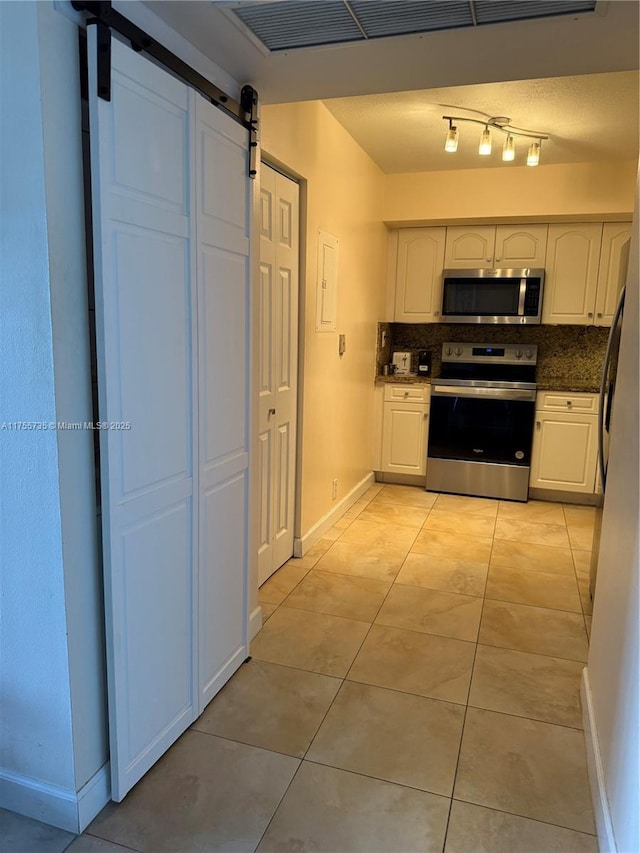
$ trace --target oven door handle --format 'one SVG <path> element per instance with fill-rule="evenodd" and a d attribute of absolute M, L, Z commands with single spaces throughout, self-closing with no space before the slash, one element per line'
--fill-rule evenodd
<path fill-rule="evenodd" d="M 501 388 L 448 386 L 442 385 L 433 385 L 431 391 L 431 396 L 470 398 L 478 398 L 504 400 L 530 401 L 534 402 L 536 398 L 536 390 L 524 390 Z"/>

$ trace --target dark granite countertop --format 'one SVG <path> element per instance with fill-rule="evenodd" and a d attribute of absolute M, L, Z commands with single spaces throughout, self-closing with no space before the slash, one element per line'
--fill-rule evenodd
<path fill-rule="evenodd" d="M 552 377 L 547 377 L 541 380 L 537 379 L 537 391 L 552 391 L 564 393 L 599 393 L 599 387 L 596 387 L 593 382 L 582 382 L 574 378 Z"/>
<path fill-rule="evenodd" d="M 384 384 L 431 384 L 431 377 L 420 376 L 416 374 L 412 374 L 408 375 L 377 375 L 374 381 Z"/>
<path fill-rule="evenodd" d="M 442 343 L 446 341 L 459 341 L 490 344 L 509 343 L 536 344 L 538 348 L 537 377 L 537 390 L 570 393 L 598 393 L 601 373 L 609 330 L 603 327 L 562 325 L 556 326 L 530 326 L 525 329 L 515 326 L 423 324 L 379 323 L 378 328 L 378 345 L 385 331 L 385 348 L 378 346 L 376 355 L 377 373 L 382 369 L 382 365 L 389 362 L 395 350 L 412 352 L 412 365 L 417 365 L 417 352 L 427 349 L 432 354 L 432 376 L 428 378 L 413 376 L 377 376 L 376 381 L 388 383 L 436 381 L 440 373 Z"/>
<path fill-rule="evenodd" d="M 537 382 L 537 391 L 550 391 L 562 393 L 599 393 L 599 388 L 591 381 L 581 381 L 575 378 L 568 378 L 559 376 L 547 377 L 540 378 Z M 412 375 L 389 376 L 377 375 L 375 379 L 376 383 L 385 384 L 429 384 L 433 381 L 437 381 L 437 377 L 427 377 L 410 374 Z"/>

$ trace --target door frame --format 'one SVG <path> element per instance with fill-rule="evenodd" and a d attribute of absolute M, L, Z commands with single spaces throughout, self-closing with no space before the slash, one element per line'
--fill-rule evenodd
<path fill-rule="evenodd" d="M 297 384 L 294 501 L 294 553 L 301 534 L 302 452 L 303 403 L 304 395 L 304 362 L 306 301 L 305 297 L 307 242 L 306 226 L 307 218 L 307 182 L 306 178 L 263 149 L 259 158 L 257 180 L 253 183 L 251 244 L 253 248 L 251 266 L 252 291 L 251 320 L 251 369 L 252 373 L 251 388 L 251 436 L 252 461 L 250 465 L 250 529 L 249 543 L 251 564 L 250 573 L 250 639 L 254 637 L 262 623 L 262 612 L 257 599 L 258 591 L 258 572 L 257 559 L 259 535 L 258 443 L 259 435 L 258 387 L 259 377 L 259 338 L 260 328 L 259 305 L 259 290 L 260 238 L 259 234 L 260 198 L 260 170 L 263 163 L 299 185 L 299 244 L 298 287 Z"/>

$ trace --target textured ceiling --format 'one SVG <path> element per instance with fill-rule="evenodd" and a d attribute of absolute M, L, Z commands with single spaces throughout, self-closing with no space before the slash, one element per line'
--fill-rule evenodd
<path fill-rule="evenodd" d="M 444 114 L 483 118 L 473 110 L 491 116 L 509 116 L 516 127 L 542 132 L 551 138 L 542 144 L 541 165 L 610 160 L 633 160 L 638 158 L 638 73 L 632 71 L 474 85 L 325 100 L 325 105 L 385 173 L 392 173 L 510 166 L 500 160 L 504 134 L 493 132 L 493 154 L 481 158 L 477 152 L 482 126 L 459 122 L 459 147 L 456 153 L 444 152 L 444 142 L 448 124 L 441 118 Z M 512 165 L 525 165 L 528 141 L 516 139 L 516 157 Z"/>

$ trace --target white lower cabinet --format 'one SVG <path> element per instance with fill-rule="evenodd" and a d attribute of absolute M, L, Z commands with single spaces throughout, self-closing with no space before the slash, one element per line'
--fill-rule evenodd
<path fill-rule="evenodd" d="M 414 385 L 386 385 L 384 389 L 381 458 L 381 470 L 388 473 L 408 474 L 426 476 L 426 458 L 430 387 L 416 384 Z"/>
<path fill-rule="evenodd" d="M 532 488 L 550 489 L 591 494 L 595 491 L 597 456 L 597 412 L 598 394 L 567 394 L 542 392 L 537 395 L 536 418 L 533 441 L 530 484 Z"/>

